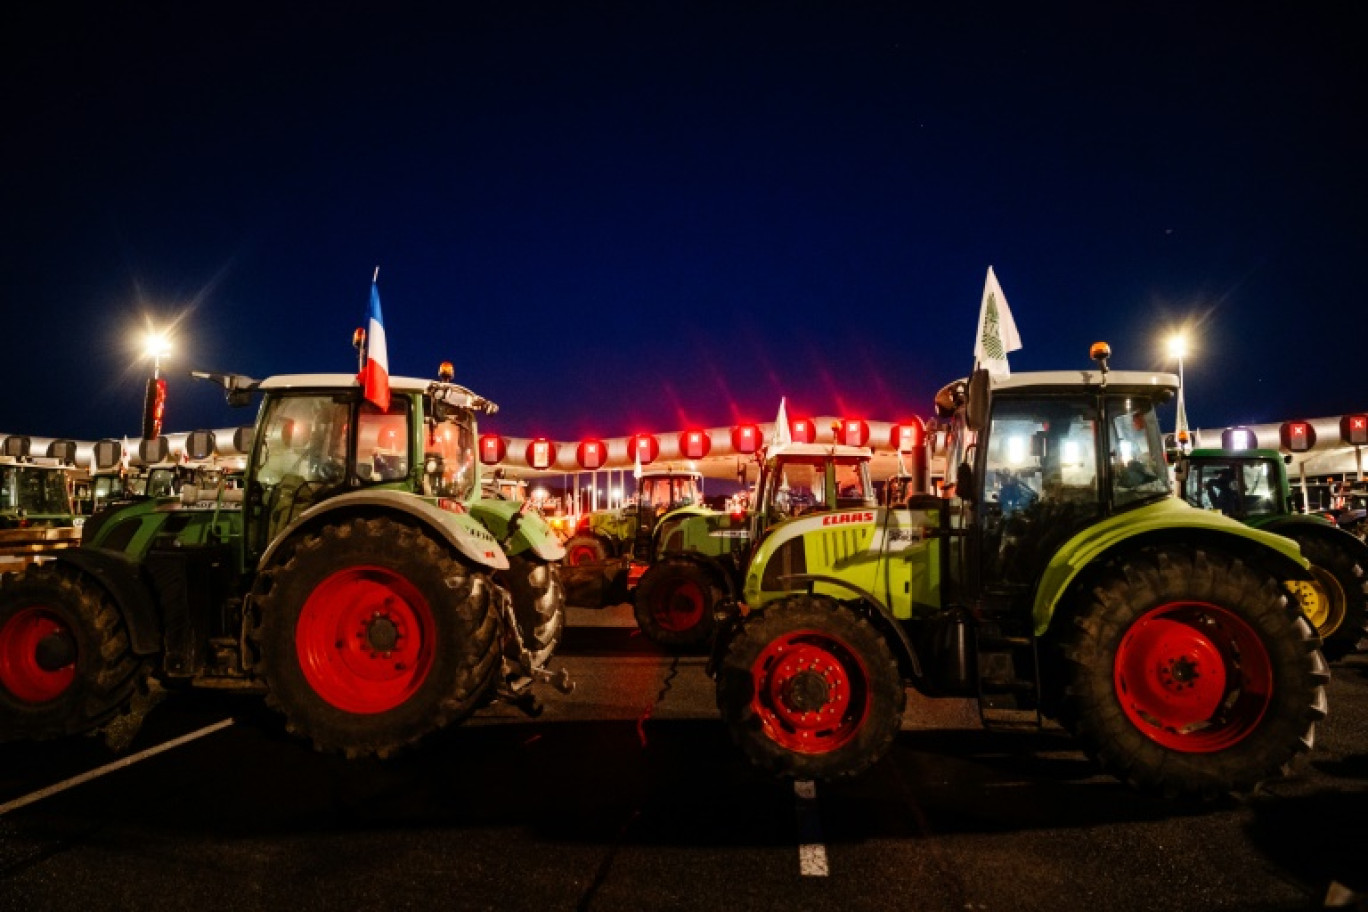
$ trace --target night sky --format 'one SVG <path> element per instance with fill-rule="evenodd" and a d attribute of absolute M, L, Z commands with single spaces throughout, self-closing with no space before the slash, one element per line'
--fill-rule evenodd
<path fill-rule="evenodd" d="M 450 358 L 460 381 L 503 406 L 487 426 L 511 435 L 568 439 L 772 420 L 781 394 L 795 412 L 897 419 L 929 415 L 935 389 L 969 371 L 985 270 L 995 267 L 1024 342 L 1012 370 L 1086 368 L 1089 343 L 1109 340 L 1115 368 L 1174 369 L 1161 344 L 1173 327 L 1190 325 L 1194 349 L 1185 362 L 1190 422 L 1202 428 L 1367 409 L 1363 273 L 1368 245 L 1368 7 L 1362 3 L 995 5 L 896 3 L 508 2 L 435 6 L 441 15 L 357 5 L 120 4 L 10 4 L 3 15 L 0 286 L 8 337 L 0 432 L 80 438 L 137 436 L 147 363 L 135 342 L 144 325 L 174 325 L 167 431 L 251 423 L 189 369 L 269 374 L 357 369 L 350 333 L 363 322 L 377 264 L 392 373 L 427 377 Z"/>

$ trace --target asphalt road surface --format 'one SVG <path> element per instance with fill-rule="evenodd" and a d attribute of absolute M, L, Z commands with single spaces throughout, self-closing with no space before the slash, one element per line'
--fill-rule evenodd
<path fill-rule="evenodd" d="M 972 702 L 911 699 L 905 728 L 891 755 L 858 781 L 812 788 L 769 781 L 749 769 L 720 726 L 702 656 L 672 657 L 635 634 L 626 609 L 575 611 L 559 660 L 578 681 L 573 696 L 548 693 L 539 719 L 502 705 L 392 761 L 351 761 L 319 754 L 286 733 L 259 699 L 202 693 L 174 696 L 154 711 L 128 752 L 115 756 L 96 740 L 0 745 L 0 910 L 591 910 L 721 909 L 916 910 L 1290 910 L 1368 907 L 1368 655 L 1334 666 L 1329 718 L 1302 770 L 1256 795 L 1195 808 L 1142 797 L 1095 771 L 1064 735 L 984 732 Z"/>

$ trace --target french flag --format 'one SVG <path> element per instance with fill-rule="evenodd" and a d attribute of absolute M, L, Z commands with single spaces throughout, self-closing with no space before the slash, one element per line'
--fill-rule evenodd
<path fill-rule="evenodd" d="M 362 385 L 364 398 L 386 412 L 390 405 L 389 372 L 386 342 L 377 283 L 373 280 L 370 298 L 369 315 L 366 339 L 366 358 L 357 379 Z"/>

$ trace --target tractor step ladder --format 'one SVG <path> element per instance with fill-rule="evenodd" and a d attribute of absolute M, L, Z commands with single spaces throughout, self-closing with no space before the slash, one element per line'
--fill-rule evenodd
<path fill-rule="evenodd" d="M 1035 637 L 1003 632 L 996 623 L 986 622 L 975 627 L 980 719 L 985 728 L 1000 730 L 1038 730 L 1044 725 L 1040 712 L 1038 661 Z"/>

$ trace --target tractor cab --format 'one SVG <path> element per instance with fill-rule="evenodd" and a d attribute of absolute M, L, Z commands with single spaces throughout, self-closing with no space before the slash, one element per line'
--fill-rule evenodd
<path fill-rule="evenodd" d="M 1280 516 L 1292 512 L 1290 493 L 1282 454 L 1275 450 L 1259 449 L 1233 451 L 1217 449 L 1199 449 L 1181 458 L 1176 468 L 1180 496 L 1190 504 L 1201 509 L 1216 510 L 1241 521 L 1266 516 Z"/>
<path fill-rule="evenodd" d="M 790 443 L 773 449 L 766 453 L 758 486 L 759 500 L 752 514 L 754 522 L 753 537 L 758 539 L 765 529 L 778 522 L 808 514 L 857 507 L 874 507 L 877 503 L 869 473 L 870 450 L 860 447 Z"/>
<path fill-rule="evenodd" d="M 974 581 L 980 597 L 1012 599 L 1032 589 L 1057 549 L 1082 529 L 1110 517 L 1172 496 L 1156 407 L 1174 396 L 1175 376 L 1106 369 L 1106 354 L 1096 354 L 1101 370 L 1014 374 L 997 380 L 980 371 L 969 381 L 965 405 L 955 413 L 953 465 L 958 466 L 954 495 L 960 507 L 967 544 L 960 554 L 959 579 Z"/>

